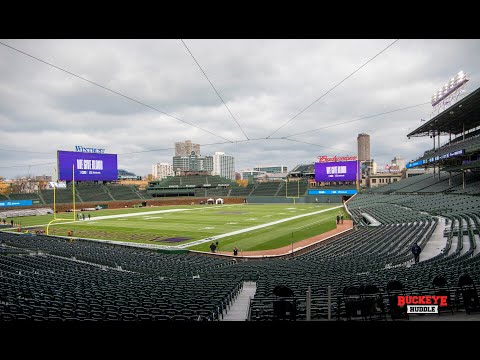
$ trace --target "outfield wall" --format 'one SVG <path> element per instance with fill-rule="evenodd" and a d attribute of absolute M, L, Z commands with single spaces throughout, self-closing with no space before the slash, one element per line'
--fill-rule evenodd
<path fill-rule="evenodd" d="M 309 195 L 305 196 L 305 203 L 316 203 L 316 199 L 318 199 L 318 203 L 324 203 L 341 204 L 343 201 L 343 196 L 341 195 Z"/>
<path fill-rule="evenodd" d="M 289 198 L 277 196 L 248 196 L 247 199 L 248 203 L 265 203 L 269 204 L 286 203 L 290 204 L 297 203 L 305 204 L 306 203 L 316 203 L 316 199 L 318 199 L 318 203 L 322 203 L 341 204 L 343 199 L 343 195 L 308 195 L 297 198 Z"/>
<path fill-rule="evenodd" d="M 297 203 L 305 203 L 305 197 L 293 198 L 280 197 L 270 196 L 248 196 L 247 198 L 247 202 L 252 204 L 257 203 L 265 203 L 269 204 L 286 203 L 293 204 L 294 202 Z"/>

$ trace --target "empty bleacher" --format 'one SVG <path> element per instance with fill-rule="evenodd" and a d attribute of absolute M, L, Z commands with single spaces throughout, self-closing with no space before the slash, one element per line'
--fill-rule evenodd
<path fill-rule="evenodd" d="M 123 200 L 140 199 L 140 198 L 133 187 L 132 186 L 124 185 L 107 185 L 106 187 L 112 196 L 115 200 Z"/>
<path fill-rule="evenodd" d="M 111 201 L 113 200 L 111 196 L 109 196 L 108 192 L 104 186 L 100 184 L 90 184 L 86 185 L 83 184 L 75 186 L 75 190 L 84 202 L 99 201 Z"/>
<path fill-rule="evenodd" d="M 145 199 L 150 199 L 152 198 L 151 194 L 148 193 L 147 190 L 138 190 L 138 193 Z"/>
<path fill-rule="evenodd" d="M 301 164 L 296 166 L 290 173 L 291 175 L 295 175 L 302 176 L 308 174 L 314 174 L 314 163 L 310 163 L 312 164 Z"/>
<path fill-rule="evenodd" d="M 227 188 L 222 188 L 202 189 L 196 188 L 195 191 L 195 196 L 200 197 L 225 197 L 229 194 L 229 189 Z"/>
<path fill-rule="evenodd" d="M 250 195 L 255 185 L 253 184 L 249 184 L 245 187 L 235 186 L 232 187 L 230 194 L 230 196 L 235 197 L 235 196 L 240 197 L 245 197 Z"/>
<path fill-rule="evenodd" d="M 408 186 L 400 188 L 400 189 L 395 192 L 399 193 L 407 193 L 418 192 L 422 190 L 438 183 L 439 181 L 438 176 L 437 174 L 434 178 L 432 173 L 430 176 L 422 178 L 421 180 L 414 183 Z M 444 172 L 443 171 L 440 175 L 440 181 L 444 181 L 446 180 L 448 184 L 448 174 Z M 400 183 L 402 182 L 401 180 Z"/>
<path fill-rule="evenodd" d="M 434 150 L 432 149 L 426 152 L 425 152 L 424 156 L 420 156 L 418 160 L 424 160 L 432 157 L 441 156 L 459 150 L 465 149 L 466 153 L 470 152 L 474 152 L 480 150 L 480 136 L 477 130 L 473 135 L 469 137 L 467 136 L 464 141 L 463 138 L 459 137 L 451 142 L 444 145 L 439 148 Z"/>
<path fill-rule="evenodd" d="M 257 183 L 253 190 L 253 192 L 249 195 L 252 196 L 274 196 L 277 192 L 281 184 L 281 182 L 261 182 Z"/>
<path fill-rule="evenodd" d="M 65 189 L 56 189 L 56 195 L 55 193 L 57 203 L 72 203 L 73 201 L 72 187 L 68 187 Z M 47 205 L 48 204 L 53 204 L 54 202 L 54 192 L 53 188 L 48 190 L 41 190 L 41 194 Z M 78 196 L 78 194 L 75 194 L 75 201 L 77 202 L 81 202 L 81 200 Z"/>
<path fill-rule="evenodd" d="M 366 192 L 371 193 L 389 193 L 399 191 L 403 188 L 433 177 L 433 174 L 423 174 L 404 179 L 400 181 L 388 184 L 384 186 L 373 188 L 366 191 Z"/>
<path fill-rule="evenodd" d="M 442 171 L 440 175 L 440 181 L 438 178 L 438 174 L 434 177 L 432 173 L 419 175 L 380 187 L 367 190 L 365 193 L 387 194 L 404 193 L 410 193 L 414 192 L 423 193 L 437 193 L 441 192 L 461 194 L 480 194 L 480 173 L 474 172 L 466 171 L 465 176 L 465 189 L 463 189 L 463 177 L 462 173 L 454 172 L 451 173 Z"/>
<path fill-rule="evenodd" d="M 459 176 L 459 181 L 451 184 L 457 185 L 449 188 L 447 192 L 455 194 L 466 194 L 471 195 L 480 194 L 480 173 L 476 172 L 465 172 L 465 187 L 463 187 L 462 180 L 462 175 Z"/>
<path fill-rule="evenodd" d="M 308 187 L 308 182 L 303 180 L 299 180 L 301 181 L 290 181 L 285 185 L 286 187 L 286 196 L 290 197 L 303 196 L 306 194 Z"/>
<path fill-rule="evenodd" d="M 53 237 L 0 234 L 3 244 L 0 248 L 25 249 L 30 251 L 22 254 L 11 252 L 5 256 L 0 256 L 0 321 L 16 320 L 83 321 L 116 321 L 215 320 L 222 316 L 242 287 L 242 279 L 240 275 L 218 278 L 212 270 L 231 265 L 231 260 L 201 257 L 189 254 L 160 254 L 154 251 L 134 249 L 112 245 L 79 241 L 73 243 Z M 32 248 L 38 252 L 32 253 Z"/>
<path fill-rule="evenodd" d="M 36 193 L 13 193 L 9 195 L 10 200 L 40 200 L 40 199 Z"/>
<path fill-rule="evenodd" d="M 173 194 L 178 194 L 178 196 L 196 196 L 200 197 L 211 196 L 227 196 L 231 187 L 236 187 L 237 185 L 230 180 L 217 175 L 213 176 L 199 175 L 192 175 L 190 176 L 180 176 L 168 177 L 159 181 L 151 181 L 147 188 L 147 193 L 151 196 L 155 197 L 172 196 L 176 196 Z"/>
<path fill-rule="evenodd" d="M 220 184 L 228 184 L 231 186 L 233 185 L 231 180 L 225 178 L 217 175 L 213 176 L 197 175 L 192 175 L 190 176 L 180 176 L 168 177 L 160 181 L 153 181 L 149 183 L 148 189 L 158 189 L 167 188 L 175 186 L 180 188 L 185 187 L 188 185 L 198 187 L 203 187 L 203 185 L 207 184 L 211 185 L 208 187 L 216 187 Z"/>

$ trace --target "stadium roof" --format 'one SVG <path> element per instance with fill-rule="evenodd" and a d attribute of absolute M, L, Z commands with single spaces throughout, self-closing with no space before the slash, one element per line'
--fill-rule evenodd
<path fill-rule="evenodd" d="M 463 124 L 465 127 L 465 132 L 476 127 L 480 126 L 480 87 L 473 92 L 468 95 L 418 128 L 407 135 L 407 137 L 413 137 L 428 136 L 438 132 L 445 135 L 450 133 L 457 135 L 463 133 Z"/>
<path fill-rule="evenodd" d="M 127 176 L 137 176 L 137 175 L 133 173 L 123 169 L 118 169 L 118 175 Z"/>

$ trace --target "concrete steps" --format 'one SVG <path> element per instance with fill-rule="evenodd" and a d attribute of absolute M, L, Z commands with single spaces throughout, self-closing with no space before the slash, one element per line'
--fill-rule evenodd
<path fill-rule="evenodd" d="M 438 217 L 439 221 L 435 229 L 430 238 L 426 244 L 420 256 L 420 261 L 427 260 L 438 255 L 445 246 L 448 239 L 442 235 L 444 235 L 444 231 L 449 225 L 445 225 L 445 218 L 441 217 Z"/>
<path fill-rule="evenodd" d="M 242 291 L 237 297 L 235 301 L 228 311 L 221 321 L 245 321 L 248 316 L 247 312 L 249 307 L 250 299 L 254 297 L 256 290 L 256 282 L 244 282 Z"/>

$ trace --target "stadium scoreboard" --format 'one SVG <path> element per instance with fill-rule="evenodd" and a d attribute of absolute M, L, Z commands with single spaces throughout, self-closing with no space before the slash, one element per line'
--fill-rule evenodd
<path fill-rule="evenodd" d="M 110 181 L 117 180 L 118 176 L 118 169 L 117 154 L 93 153 L 82 152 L 60 151 L 57 151 L 57 162 L 59 174 L 59 180 L 66 181 L 72 181 L 74 176 L 75 181 Z"/>

